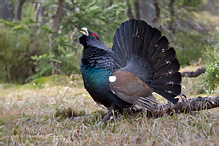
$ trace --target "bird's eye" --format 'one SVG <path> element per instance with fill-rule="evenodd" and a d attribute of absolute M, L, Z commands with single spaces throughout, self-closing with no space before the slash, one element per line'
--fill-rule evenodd
<path fill-rule="evenodd" d="M 92 33 L 92 37 L 95 37 L 97 40 L 97 35 L 94 33 Z"/>

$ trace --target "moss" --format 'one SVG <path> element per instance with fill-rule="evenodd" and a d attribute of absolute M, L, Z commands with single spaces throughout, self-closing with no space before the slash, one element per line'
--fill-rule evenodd
<path fill-rule="evenodd" d="M 45 77 L 41 77 L 32 81 L 31 84 L 35 86 L 36 87 L 42 88 L 46 86 L 47 85 L 51 86 L 58 85 L 68 85 L 70 82 L 70 80 L 68 76 L 62 75 L 52 75 L 54 76 Z"/>
<path fill-rule="evenodd" d="M 3 89 L 12 88 L 16 88 L 22 86 L 18 84 L 1 84 L 0 86 L 0 90 L 2 87 Z"/>

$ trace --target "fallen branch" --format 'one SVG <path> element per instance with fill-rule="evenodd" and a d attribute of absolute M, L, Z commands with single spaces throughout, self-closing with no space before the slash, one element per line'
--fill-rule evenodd
<path fill-rule="evenodd" d="M 154 111 L 148 113 L 147 115 L 150 117 L 159 117 L 165 115 L 172 115 L 174 113 L 189 113 L 193 111 L 198 111 L 202 110 L 215 108 L 219 107 L 219 96 L 213 97 L 200 97 L 199 95 L 199 97 L 192 99 L 187 100 L 179 102 L 178 103 L 174 105 L 170 104 L 161 104 L 156 106 Z"/>
<path fill-rule="evenodd" d="M 219 96 L 213 97 L 203 97 L 199 96 L 199 97 L 192 99 L 181 101 L 174 105 L 170 104 L 162 104 L 156 105 L 154 110 L 152 112 L 148 111 L 145 112 L 147 112 L 146 116 L 150 118 L 153 117 L 159 117 L 167 115 L 171 116 L 171 115 L 179 113 L 189 113 L 193 111 L 198 111 L 202 110 L 211 109 L 219 107 Z M 102 127 L 105 125 L 106 121 L 110 119 L 111 116 L 113 116 L 113 113 L 111 112 L 109 113 L 110 109 L 107 114 L 102 114 L 102 117 L 104 117 L 101 121 L 101 122 L 95 125 L 94 128 L 96 128 L 100 126 Z M 126 108 L 128 109 L 125 109 L 124 113 L 128 115 L 132 115 L 133 113 L 137 113 L 139 114 L 143 112 L 142 108 L 136 109 L 132 108 L 134 109 Z M 69 117 L 69 120 L 76 120 L 76 121 L 81 119 L 95 117 L 94 115 L 88 115 L 90 114 L 82 116 L 74 117 Z M 118 116 L 121 113 L 118 111 L 114 114 Z"/>
<path fill-rule="evenodd" d="M 180 72 L 182 77 L 196 77 L 202 74 L 203 73 L 205 73 L 205 68 L 200 68 L 195 71 L 190 72 L 186 71 L 187 72 Z"/>

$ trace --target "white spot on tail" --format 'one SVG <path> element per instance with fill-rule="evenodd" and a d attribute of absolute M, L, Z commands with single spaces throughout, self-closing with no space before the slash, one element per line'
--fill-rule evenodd
<path fill-rule="evenodd" d="M 110 76 L 109 78 L 109 82 L 115 82 L 117 78 L 115 77 L 117 76 Z"/>
<path fill-rule="evenodd" d="M 172 94 L 174 93 L 171 91 L 170 91 L 165 90 L 165 92 Z"/>
<path fill-rule="evenodd" d="M 166 64 L 170 64 L 170 61 L 166 60 L 165 59 Z"/>
<path fill-rule="evenodd" d="M 170 81 L 166 84 L 174 84 L 174 82 Z"/>

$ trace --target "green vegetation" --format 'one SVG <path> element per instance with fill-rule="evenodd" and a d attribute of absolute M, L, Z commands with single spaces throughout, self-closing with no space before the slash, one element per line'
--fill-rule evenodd
<path fill-rule="evenodd" d="M 201 10 L 209 4 L 204 1 L 190 1 L 184 0 L 173 3 L 169 2 L 158 2 L 158 9 L 154 9 L 155 3 L 145 2 L 141 4 L 144 5 L 137 10 L 133 1 L 129 1 L 125 2 L 120 0 L 115 2 L 111 1 L 104 1 L 98 0 L 94 1 L 90 0 L 77 0 L 73 2 L 67 1 L 62 3 L 63 7 L 59 15 L 55 13 L 61 5 L 60 3 L 42 3 L 38 5 L 30 2 L 23 2 L 21 21 L 14 20 L 10 22 L 8 21 L 0 20 L 0 46 L 0 82 L 5 83 L 26 83 L 43 76 L 47 76 L 57 74 L 61 74 L 70 76 L 73 73 L 79 73 L 79 64 L 81 52 L 81 46 L 78 42 L 80 28 L 86 26 L 91 30 L 98 33 L 100 37 L 109 48 L 112 48 L 113 37 L 116 29 L 121 23 L 130 18 L 131 14 L 135 19 L 137 11 L 141 13 L 141 18 L 147 21 L 161 30 L 170 41 L 170 45 L 176 48 L 177 55 L 180 63 L 183 66 L 194 64 L 203 57 L 201 53 L 204 49 L 205 40 L 207 40 L 206 34 L 207 30 L 207 25 L 211 22 L 208 16 L 203 15 Z M 15 7 L 17 1 L 13 1 L 12 5 Z M 148 12 L 148 17 L 143 14 Z M 160 15 L 155 15 L 159 11 Z M 152 9 L 147 12 L 146 9 Z M 60 17 L 51 17 L 56 15 Z"/>
<path fill-rule="evenodd" d="M 13 21 L 11 22 L 0 20 L 0 29 L 4 31 L 0 31 L 0 63 L 2 72 L 0 72 L 0 82 L 7 82 L 22 83 L 29 82 L 42 76 L 48 76 L 52 74 L 64 74 L 69 76 L 73 73 L 79 73 L 79 64 L 80 60 L 81 46 L 77 43 L 80 29 L 85 26 L 93 31 L 98 33 L 105 42 L 111 46 L 115 30 L 124 19 L 121 15 L 125 10 L 124 4 L 120 3 L 113 4 L 105 9 L 101 6 L 103 3 L 92 1 L 76 1 L 73 5 L 68 2 L 65 3 L 67 6 L 60 19 L 60 24 L 57 28 L 49 27 L 55 25 L 51 21 L 42 25 L 43 22 L 35 21 L 33 19 L 34 6 L 25 2 L 24 9 L 26 9 L 24 17 L 26 18 L 22 21 Z M 52 4 L 45 8 L 52 11 L 47 11 L 47 15 L 53 15 L 53 11 L 55 12 L 58 5 L 56 3 L 54 8 Z M 30 16 L 25 14 L 30 11 Z"/>
<path fill-rule="evenodd" d="M 9 81 L 10 82 L 24 83 L 25 79 L 35 73 L 33 61 L 30 56 L 39 55 L 47 52 L 46 46 L 48 46 L 48 38 L 44 36 L 46 32 L 39 31 L 41 30 L 36 31 L 36 28 L 30 29 L 30 25 L 29 24 L 35 24 L 32 22 L 24 22 L 25 23 L 29 23 L 27 24 L 23 24 L 23 22 L 9 22 L 4 21 L 0 21 L 0 30 L 1 28 L 0 37 L 0 67 L 1 72 L 0 75 L 0 81 L 3 82 Z"/>
<path fill-rule="evenodd" d="M 202 76 L 202 80 L 201 85 L 203 85 L 207 92 L 213 93 L 215 91 L 219 91 L 219 30 L 215 30 L 215 31 L 210 32 L 210 37 L 208 41 L 208 46 L 207 44 L 206 49 L 204 52 L 204 56 L 206 64 L 206 73 Z"/>
<path fill-rule="evenodd" d="M 198 61 L 198 59 L 202 58 L 202 50 L 204 50 L 204 47 L 203 42 L 205 41 L 206 37 L 196 33 L 178 32 L 180 33 L 175 34 L 173 40 L 173 41 L 176 46 L 175 45 L 177 55 L 177 59 L 178 58 L 181 65 L 183 66 L 190 65 L 193 63 Z"/>

